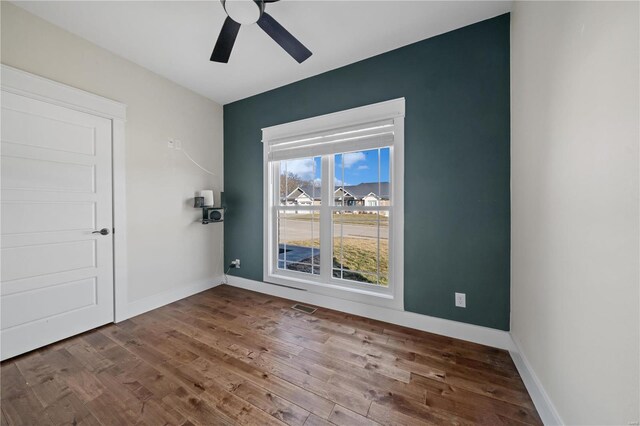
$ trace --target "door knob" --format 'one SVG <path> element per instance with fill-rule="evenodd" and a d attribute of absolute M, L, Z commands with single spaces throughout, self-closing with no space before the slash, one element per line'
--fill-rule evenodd
<path fill-rule="evenodd" d="M 102 228 L 101 230 L 93 231 L 92 234 L 98 234 L 105 235 L 109 235 L 110 231 L 108 228 Z"/>

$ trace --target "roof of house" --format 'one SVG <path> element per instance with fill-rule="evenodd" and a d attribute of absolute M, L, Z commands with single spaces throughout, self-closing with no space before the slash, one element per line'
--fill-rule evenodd
<path fill-rule="evenodd" d="M 308 192 L 306 191 L 311 191 L 312 187 L 310 186 L 304 188 L 299 186 L 295 189 L 289 194 L 286 197 L 287 200 L 294 200 L 302 196 L 306 196 L 310 198 L 314 198 L 311 196 L 312 192 Z"/>
<path fill-rule="evenodd" d="M 369 183 L 361 183 L 357 185 L 347 185 L 343 187 L 336 187 L 335 192 L 342 189 L 347 193 L 352 195 L 355 199 L 361 199 L 370 194 L 373 194 L 382 199 L 389 199 L 389 182 L 381 182 L 379 185 L 376 181 Z M 314 192 L 313 185 L 309 184 L 297 188 L 288 195 L 286 199 L 291 199 L 304 194 L 310 197 L 314 196 L 316 200 L 320 198 L 320 188 L 316 187 Z M 296 191 L 300 191 L 300 193 L 293 196 Z"/>
<path fill-rule="evenodd" d="M 372 193 L 377 196 L 383 199 L 389 199 L 389 182 L 381 182 L 379 185 L 376 181 L 371 183 L 361 183 L 357 185 L 348 185 L 344 187 L 345 191 L 351 193 L 355 198 L 359 199 L 363 198 Z"/>

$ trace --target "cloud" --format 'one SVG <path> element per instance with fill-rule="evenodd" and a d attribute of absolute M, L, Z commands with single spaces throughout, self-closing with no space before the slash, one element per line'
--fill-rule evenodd
<path fill-rule="evenodd" d="M 314 177 L 314 160 L 311 158 L 306 158 L 300 159 L 289 160 L 285 162 L 285 168 L 286 172 L 295 174 L 304 180 L 312 180 Z"/>
<path fill-rule="evenodd" d="M 334 177 L 334 187 L 336 187 L 343 186 L 343 183 L 342 180 L 336 177 Z M 317 178 L 313 180 L 313 183 L 316 188 L 320 188 L 321 186 L 321 179 L 319 178 Z M 350 184 L 347 182 L 345 182 L 344 185 L 345 186 L 349 186 Z"/>
<path fill-rule="evenodd" d="M 365 170 L 370 168 L 366 165 L 361 165 L 357 167 L 357 170 Z"/>
<path fill-rule="evenodd" d="M 334 177 L 334 185 L 335 187 L 342 186 L 349 186 L 349 184 L 348 182 L 344 182 L 336 177 Z"/>
<path fill-rule="evenodd" d="M 347 153 L 343 155 L 343 163 L 345 168 L 349 168 L 355 164 L 359 162 L 363 161 L 367 158 L 363 152 L 353 152 L 351 153 Z"/>

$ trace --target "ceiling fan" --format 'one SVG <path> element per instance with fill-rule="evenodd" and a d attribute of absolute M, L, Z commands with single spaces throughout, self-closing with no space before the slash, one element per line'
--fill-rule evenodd
<path fill-rule="evenodd" d="M 279 0 L 220 0 L 224 9 L 228 16 L 225 20 L 210 59 L 215 62 L 227 63 L 232 50 L 241 25 L 257 23 L 268 35 L 299 63 L 305 62 L 313 53 L 301 43 L 269 14 L 265 12 L 265 3 L 273 3 Z"/>

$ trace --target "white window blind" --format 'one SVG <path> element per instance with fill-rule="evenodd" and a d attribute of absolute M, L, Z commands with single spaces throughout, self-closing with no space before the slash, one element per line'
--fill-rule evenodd
<path fill-rule="evenodd" d="M 304 134 L 292 137 L 268 141 L 269 147 L 269 160 L 274 161 L 290 159 L 305 156 L 317 156 L 347 151 L 357 151 L 373 149 L 392 145 L 394 138 L 394 125 L 393 120 L 384 120 L 321 132 Z"/>
<path fill-rule="evenodd" d="M 396 129 L 396 119 L 404 116 L 404 99 L 398 99 L 368 106 L 337 113 L 263 129 L 263 138 L 269 161 L 276 161 L 353 151 L 358 151 L 393 146 Z"/>

